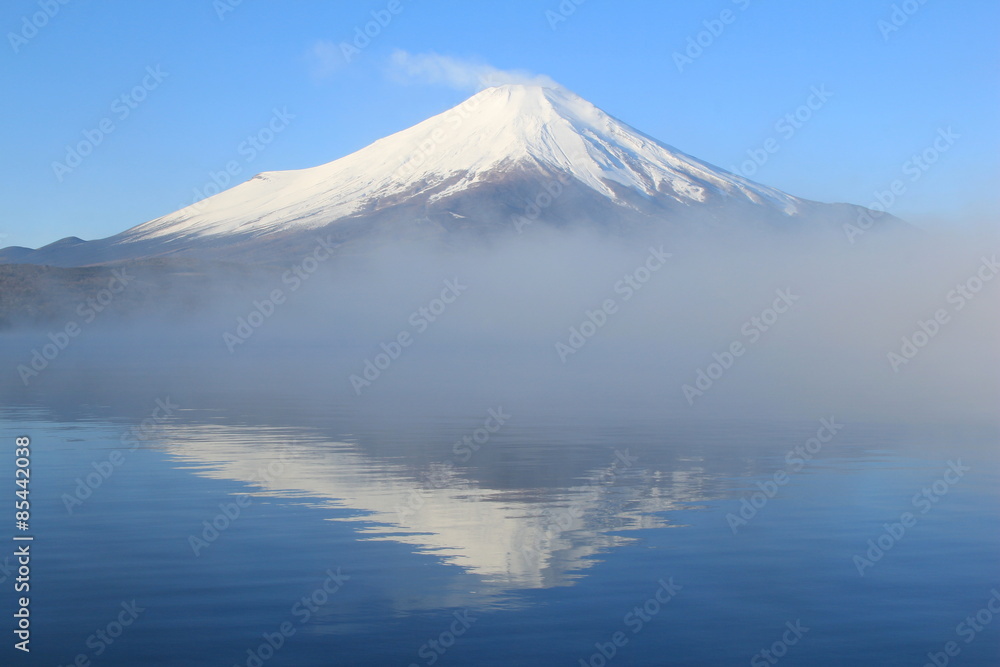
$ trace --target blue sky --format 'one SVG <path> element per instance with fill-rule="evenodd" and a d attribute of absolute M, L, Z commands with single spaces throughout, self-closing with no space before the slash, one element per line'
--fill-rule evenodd
<path fill-rule="evenodd" d="M 514 0 L 498 4 L 417 0 L 337 2 L 237 0 L 114 1 L 6 0 L 0 9 L 0 80 L 2 84 L 0 174 L 0 245 L 40 246 L 71 234 L 87 239 L 105 237 L 189 204 L 232 164 L 232 185 L 263 171 L 309 167 L 328 162 L 456 104 L 474 92 L 464 79 L 489 67 L 547 75 L 622 120 L 683 151 L 727 169 L 740 169 L 752 151 L 772 148 L 751 178 L 801 197 L 868 205 L 897 179 L 907 187 L 889 208 L 896 215 L 925 224 L 955 225 L 995 218 L 1000 211 L 1000 46 L 1000 4 L 990 0 L 885 2 L 874 0 L 813 3 L 789 0 L 714 0 L 702 2 L 619 2 L 558 0 Z M 375 18 L 386 24 L 368 27 L 376 35 L 345 60 L 341 47 Z M 69 170 L 66 147 L 89 142 L 91 151 Z M 915 169 L 910 156 L 927 150 L 937 161 Z M 814 87 L 833 94 L 805 111 Z M 796 110 L 805 121 L 775 125 Z M 934 143 L 950 127 L 951 140 Z M 691 39 L 704 45 L 686 53 Z M 679 64 L 675 52 L 694 57 Z"/>

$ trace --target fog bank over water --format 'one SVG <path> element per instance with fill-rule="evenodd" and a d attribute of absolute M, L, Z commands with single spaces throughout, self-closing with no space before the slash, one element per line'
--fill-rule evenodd
<path fill-rule="evenodd" d="M 194 308 L 163 307 L 168 316 L 72 318 L 80 331 L 63 337 L 64 326 L 2 333 L 3 397 L 10 404 L 32 403 L 32 395 L 84 392 L 96 402 L 127 403 L 138 394 L 183 396 L 201 407 L 245 394 L 323 406 L 335 411 L 476 412 L 496 403 L 541 414 L 561 411 L 610 414 L 625 408 L 680 418 L 811 418 L 826 414 L 877 421 L 994 423 L 998 392 L 1000 295 L 995 233 L 868 232 L 855 237 L 776 235 L 702 239 L 618 238 L 594 234 L 544 231 L 539 228 L 472 247 L 448 248 L 417 243 L 388 244 L 378 251 L 316 262 L 305 257 L 230 287 L 231 275 L 221 276 L 200 295 L 209 302 Z M 103 372 L 130 367 L 144 380 L 135 388 L 103 384 Z"/>

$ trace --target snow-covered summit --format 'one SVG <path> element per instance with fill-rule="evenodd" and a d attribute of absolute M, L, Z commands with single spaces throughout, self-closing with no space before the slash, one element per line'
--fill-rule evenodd
<path fill-rule="evenodd" d="M 710 196 L 741 199 L 789 214 L 795 213 L 801 200 L 720 170 L 670 147 L 617 120 L 575 94 L 564 89 L 523 85 L 505 85 L 484 89 L 457 106 L 330 163 L 301 170 L 262 173 L 248 181 L 198 203 L 128 230 L 116 239 L 117 243 L 235 234 L 256 236 L 324 226 L 346 217 L 415 198 L 439 201 L 516 169 L 535 167 L 572 178 L 608 199 L 621 203 L 621 187 L 646 197 L 668 198 L 682 204 L 704 203 Z"/>
<path fill-rule="evenodd" d="M 39 249 L 11 248 L 0 250 L 0 262 L 80 266 L 134 259 L 181 257 L 281 264 L 314 249 L 318 232 L 348 253 L 399 242 L 436 240 L 452 246 L 460 240 L 489 238 L 537 223 L 544 228 L 600 230 L 617 236 L 637 232 L 688 235 L 800 231 L 838 232 L 871 214 L 883 227 L 900 221 L 850 204 L 825 204 L 797 198 L 722 170 L 675 149 L 623 123 L 572 92 L 556 87 L 504 85 L 482 90 L 455 107 L 329 163 L 300 170 L 264 172 L 222 193 L 104 239 L 55 243 Z"/>

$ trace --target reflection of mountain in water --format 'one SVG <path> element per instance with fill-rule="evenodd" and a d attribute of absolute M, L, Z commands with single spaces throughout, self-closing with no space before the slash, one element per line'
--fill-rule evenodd
<path fill-rule="evenodd" d="M 167 438 L 170 453 L 208 477 L 245 481 L 260 489 L 260 493 L 274 497 L 322 499 L 322 506 L 359 510 L 347 519 L 365 522 L 360 531 L 366 539 L 390 540 L 414 546 L 417 552 L 434 554 L 478 577 L 492 589 L 542 588 L 568 584 L 594 562 L 593 557 L 629 540 L 617 532 L 665 526 L 666 522 L 655 513 L 691 507 L 685 504 L 704 499 L 703 472 L 697 459 L 687 459 L 688 468 L 664 473 L 652 470 L 625 448 L 612 453 L 606 463 L 577 478 L 575 485 L 552 489 L 488 488 L 450 460 L 432 464 L 421 472 L 392 460 L 381 460 L 362 452 L 358 446 L 341 442 L 289 440 L 289 431 L 277 429 L 179 425 Z"/>

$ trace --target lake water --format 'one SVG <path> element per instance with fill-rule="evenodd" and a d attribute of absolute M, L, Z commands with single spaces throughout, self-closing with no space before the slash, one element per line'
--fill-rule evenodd
<path fill-rule="evenodd" d="M 390 403 L 362 408 L 301 388 L 292 392 L 219 380 L 186 397 L 168 378 L 78 370 L 61 372 L 3 409 L 1 473 L 9 496 L 14 493 L 14 439 L 31 437 L 31 656 L 13 650 L 9 601 L 4 664 L 59 665 L 402 665 L 924 665 L 932 659 L 967 666 L 1000 665 L 1000 623 L 987 604 L 1000 611 L 1000 467 L 996 429 L 945 425 L 926 427 L 856 422 L 829 413 L 796 420 L 690 420 L 641 408 L 533 410 L 528 406 L 483 401 L 477 409 L 408 410 Z M 3 560 L 4 600 L 13 600 L 11 559 Z"/>

